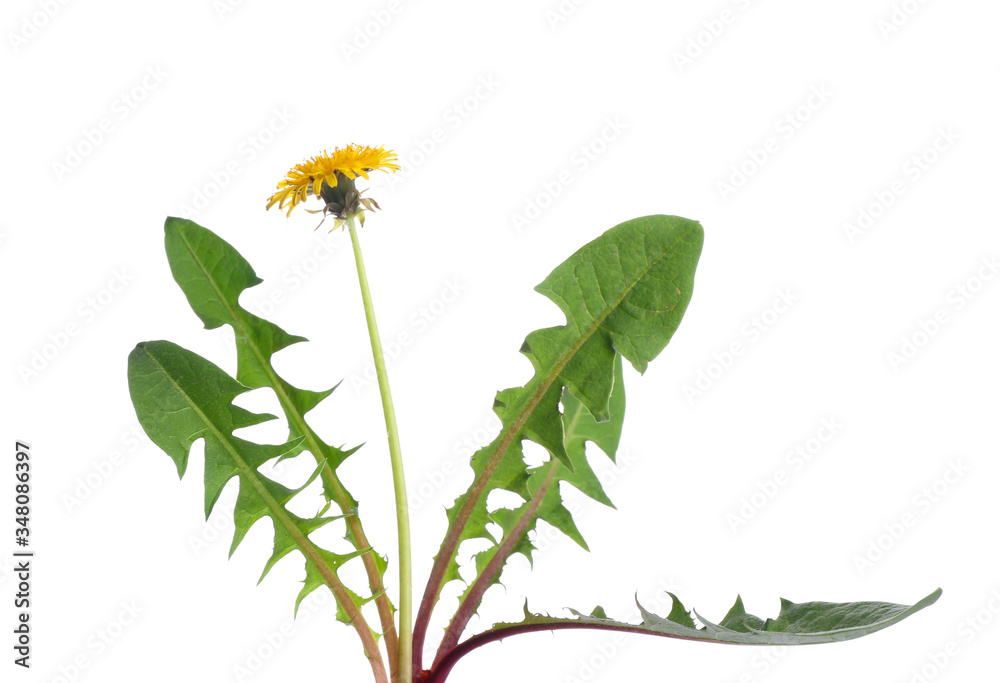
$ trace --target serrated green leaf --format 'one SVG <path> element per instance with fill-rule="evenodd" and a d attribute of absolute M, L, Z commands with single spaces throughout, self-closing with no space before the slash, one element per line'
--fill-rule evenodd
<path fill-rule="evenodd" d="M 290 489 L 262 474 L 258 468 L 270 460 L 278 458 L 295 448 L 301 438 L 278 445 L 257 444 L 235 436 L 233 431 L 275 418 L 270 415 L 253 413 L 232 403 L 236 397 L 250 390 L 207 360 L 168 341 L 154 341 L 138 344 L 129 357 L 128 375 L 130 392 L 139 422 L 149 437 L 173 459 L 181 476 L 185 473 L 189 451 L 196 441 L 205 440 L 205 462 L 206 516 L 210 514 L 223 488 L 234 477 L 239 479 L 238 498 L 233 512 L 235 529 L 231 553 L 236 549 L 251 527 L 263 517 L 270 517 L 274 523 L 275 537 L 274 553 L 265 568 L 265 572 L 279 559 L 294 549 L 302 552 L 313 572 L 336 593 L 343 587 L 336 578 L 337 567 L 361 552 L 339 555 L 318 549 L 307 536 L 334 518 L 302 518 L 286 509 L 285 504 L 307 485 L 311 479 L 297 489 Z"/>
<path fill-rule="evenodd" d="M 279 458 L 279 462 L 307 451 L 315 458 L 327 503 L 337 503 L 342 515 L 325 519 L 345 518 L 347 526 L 346 538 L 359 552 L 370 548 L 357 515 L 358 503 L 339 478 L 335 469 L 360 447 L 340 448 L 324 442 L 306 421 L 306 415 L 335 391 L 338 385 L 320 392 L 295 387 L 278 375 L 272 364 L 274 354 L 294 344 L 307 340 L 303 336 L 289 334 L 278 326 L 249 312 L 238 303 L 245 290 L 262 283 L 253 268 L 234 247 L 211 231 L 189 220 L 170 217 L 165 224 L 165 246 L 172 274 L 184 293 L 193 310 L 209 330 L 229 324 L 234 332 L 237 350 L 237 381 L 251 388 L 272 388 L 288 421 L 289 441 L 296 444 Z M 395 609 L 382 589 L 386 563 L 384 556 L 373 552 L 354 554 L 362 556 L 371 589 L 379 594 L 379 611 L 383 629 L 388 635 L 390 655 L 395 651 L 395 628 L 392 616 Z M 264 575 L 281 556 L 277 552 L 265 568 Z"/>
<path fill-rule="evenodd" d="M 303 586 L 296 598 L 295 607 L 296 616 L 302 601 L 313 592 L 326 584 L 324 578 L 317 565 L 309 563 L 306 568 L 306 576 L 303 582 Z M 340 556 L 324 549 L 320 548 L 319 553 L 327 563 L 334 563 L 338 566 L 347 560 L 357 555 L 357 553 L 346 556 Z M 351 618 L 342 602 L 337 600 L 337 620 L 345 623 L 351 623 Z M 367 602 L 361 596 L 347 588 L 346 590 L 354 604 L 359 606 Z M 379 636 L 378 632 L 371 631 L 375 636 Z"/>
<path fill-rule="evenodd" d="M 330 466 L 324 470 L 324 486 L 329 498 L 338 502 L 330 480 L 337 478 L 333 470 L 357 449 L 344 450 L 325 443 L 311 430 L 305 420 L 305 415 L 333 392 L 336 387 L 320 391 L 301 389 L 283 380 L 273 368 L 272 358 L 275 353 L 297 343 L 307 341 L 304 337 L 287 333 L 280 327 L 249 312 L 238 303 L 244 291 L 263 282 L 251 266 L 234 247 L 211 231 L 189 220 L 170 217 L 165 224 L 165 245 L 171 272 L 193 309 L 208 330 L 227 325 L 233 327 L 237 348 L 237 380 L 250 388 L 270 387 L 274 390 L 288 419 L 290 440 L 302 436 L 307 437 L 299 442 L 300 449 L 310 449 L 318 462 L 325 460 Z M 357 502 L 349 496 L 344 513 L 351 507 L 357 507 Z"/>
<path fill-rule="evenodd" d="M 489 518 L 503 529 L 502 539 L 510 537 L 516 527 L 524 524 L 525 515 L 531 515 L 509 555 L 522 554 L 531 564 L 534 547 L 527 534 L 535 530 L 538 519 L 543 520 L 560 530 L 585 550 L 590 550 L 564 503 L 558 482 L 566 482 L 594 500 L 610 507 L 615 507 L 586 458 L 586 442 L 593 442 L 613 461 L 620 439 L 625 410 L 625 394 L 621 360 L 620 356 L 616 361 L 615 376 L 610 404 L 610 419 L 603 421 L 596 420 L 583 404 L 568 390 L 564 392 L 562 417 L 565 451 L 574 469 L 569 469 L 560 461 L 554 459 L 538 467 L 526 470 L 527 500 L 515 509 L 502 508 L 490 513 Z M 486 565 L 501 549 L 501 542 L 495 542 L 493 546 L 476 553 L 477 574 L 481 576 Z M 539 504 L 533 508 L 531 504 L 546 479 L 550 469 L 555 469 Z M 488 579 L 490 585 L 498 584 L 501 577 L 499 573 Z M 467 597 L 475 584 L 470 584 L 462 598 Z"/>
<path fill-rule="evenodd" d="M 468 584 L 438 652 L 438 658 L 456 644 L 487 589 L 498 582 L 505 561 L 516 552 L 531 560 L 532 545 L 526 536 L 542 518 L 586 549 L 587 545 L 562 499 L 559 483 L 565 481 L 596 500 L 611 504 L 585 457 L 585 441 L 593 441 L 613 459 L 618 445 L 624 411 L 621 359 L 626 358 L 639 372 L 666 346 L 680 322 L 692 294 L 694 273 L 704 237 L 699 223 L 678 217 L 653 216 L 624 222 L 583 247 L 552 272 L 536 289 L 557 304 L 566 317 L 566 325 L 530 332 L 521 348 L 536 372 L 525 386 L 499 391 L 493 406 L 504 427 L 494 441 L 473 455 L 474 484 L 448 509 L 449 531 L 438 554 L 419 614 L 414 647 L 423 646 L 423 628 L 444 584 L 458 577 L 457 548 L 468 539 L 487 539 L 492 545 L 475 556 L 477 578 Z M 525 502 L 514 510 L 487 511 L 489 491 L 504 489 L 521 495 Z M 530 440 L 544 447 L 552 457 L 546 465 L 529 471 L 522 458 L 522 440 Z M 505 533 L 498 544 L 487 529 L 488 522 L 498 523 Z"/>
<path fill-rule="evenodd" d="M 740 598 L 719 625 L 693 613 L 704 626 L 699 629 L 676 596 L 670 594 L 674 601 L 671 613 L 666 617 L 660 617 L 639 606 L 643 622 L 636 624 L 607 619 L 599 606 L 590 616 L 571 609 L 576 618 L 562 618 L 526 613 L 524 621 L 498 624 L 475 638 L 486 641 L 504 637 L 503 633 L 564 628 L 596 628 L 707 642 L 749 645 L 801 645 L 845 641 L 871 634 L 895 624 L 937 601 L 942 589 L 938 589 L 912 606 L 885 602 L 863 602 L 845 603 L 811 602 L 798 604 L 782 599 L 778 618 L 764 620 L 746 613 Z"/>
<path fill-rule="evenodd" d="M 526 385 L 498 392 L 493 408 L 504 424 L 500 436 L 473 456 L 474 483 L 448 511 L 449 533 L 436 559 L 435 571 L 441 578 L 428 588 L 434 601 L 447 581 L 458 578 L 457 547 L 468 539 L 493 539 L 486 526 L 491 521 L 513 523 L 510 513 L 489 514 L 485 503 L 490 490 L 504 489 L 521 495 L 529 505 L 531 494 L 529 480 L 537 474 L 526 471 L 520 442 L 527 439 L 544 446 L 563 467 L 557 477 L 571 482 L 593 498 L 609 503 L 582 454 L 584 441 L 591 440 L 585 429 L 567 443 L 561 403 L 567 416 L 585 409 L 590 419 L 587 430 L 612 418 L 611 392 L 615 384 L 615 363 L 619 353 L 641 372 L 666 345 L 679 325 L 692 293 L 694 273 L 704 237 L 698 222 L 672 216 L 652 216 L 624 222 L 583 247 L 550 274 L 536 289 L 556 303 L 566 316 L 566 324 L 529 333 L 521 350 L 531 362 L 535 373 Z M 583 542 L 558 496 L 546 497 L 538 515 L 570 534 L 579 543 Z M 613 454 L 620 434 L 620 425 L 599 437 L 598 445 Z M 521 542 L 518 553 L 529 549 Z"/>
<path fill-rule="evenodd" d="M 816 602 L 797 604 L 782 599 L 781 612 L 777 618 L 765 621 L 746 613 L 739 597 L 724 621 L 731 618 L 739 622 L 728 628 L 709 622 L 695 613 L 704 626 L 698 629 L 690 614 L 672 593 L 673 605 L 668 617 L 661 617 L 646 610 L 637 602 L 643 620 L 637 624 L 608 619 L 603 608 L 598 606 L 588 615 L 572 610 L 575 618 L 561 618 L 531 613 L 525 600 L 522 621 L 500 623 L 439 654 L 426 680 L 443 683 L 459 660 L 481 646 L 512 636 L 531 632 L 576 629 L 607 630 L 721 644 L 789 646 L 846 641 L 871 634 L 895 624 L 937 601 L 941 594 L 940 588 L 912 606 L 881 602 L 836 603 Z M 761 623 L 761 628 L 747 627 L 752 623 Z"/>

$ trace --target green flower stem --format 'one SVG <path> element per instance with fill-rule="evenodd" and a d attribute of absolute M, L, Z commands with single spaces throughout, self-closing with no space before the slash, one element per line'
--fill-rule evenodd
<path fill-rule="evenodd" d="M 374 313 L 367 277 L 353 216 L 347 220 L 356 262 L 359 280 L 385 419 L 393 477 L 397 518 L 399 549 L 399 567 L 400 579 L 397 683 L 412 683 L 412 572 L 409 521 L 404 473 L 397 427 L 380 338 Z"/>

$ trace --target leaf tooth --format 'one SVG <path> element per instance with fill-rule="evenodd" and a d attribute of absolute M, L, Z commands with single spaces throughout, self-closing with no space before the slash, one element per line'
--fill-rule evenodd
<path fill-rule="evenodd" d="M 234 512 L 234 532 L 229 554 L 230 558 L 254 524 L 265 516 L 273 516 L 273 512 L 243 473 L 240 473 L 240 488 Z M 294 491 L 261 475 L 260 480 L 267 491 L 277 501 L 283 505 L 294 495 Z"/>
<path fill-rule="evenodd" d="M 299 488 L 295 490 L 292 497 L 300 493 L 317 479 L 324 469 L 327 463 L 326 458 L 318 461 L 317 465 L 310 476 Z M 281 501 L 285 503 L 289 501 Z"/>
<path fill-rule="evenodd" d="M 273 512 L 257 492 L 249 481 L 245 481 L 245 475 L 241 474 L 240 481 L 240 491 L 234 511 L 234 534 L 229 555 L 231 557 L 251 527 L 264 516 L 273 516 Z M 266 477 L 258 471 L 256 475 L 271 496 L 284 508 L 288 502 L 316 480 L 326 462 L 322 461 L 302 485 L 294 489 L 285 486 Z M 285 510 L 297 524 L 305 520 Z M 281 525 L 275 523 L 276 534 Z M 327 518 L 331 521 L 335 518 Z"/>
<path fill-rule="evenodd" d="M 690 613 L 684 606 L 679 598 L 671 592 L 667 591 L 672 600 L 672 607 L 667 619 L 683 626 L 694 629 L 697 628 L 692 618 Z"/>
<path fill-rule="evenodd" d="M 736 631 L 729 629 L 708 620 L 698 613 L 696 609 L 692 608 L 691 612 L 704 626 L 704 630 L 717 639 L 723 635 L 736 633 Z"/>
<path fill-rule="evenodd" d="M 317 391 L 298 388 L 286 383 L 286 389 L 303 416 L 305 415 L 333 393 L 340 385 L 340 383 L 328 389 L 321 391 Z"/>
<path fill-rule="evenodd" d="M 738 594 L 733 606 L 720 622 L 724 627 L 737 632 L 750 632 L 757 629 L 766 629 L 765 621 L 753 615 L 746 612 L 741 596 Z"/>
<path fill-rule="evenodd" d="M 561 494 L 557 485 L 553 485 L 549 489 L 543 502 L 539 509 L 539 517 L 558 529 L 585 550 L 589 552 L 589 547 L 577 526 L 569 510 L 563 505 Z"/>
<path fill-rule="evenodd" d="M 225 486 L 232 477 L 237 475 L 239 470 L 233 461 L 224 454 L 222 445 L 213 439 L 208 439 L 205 448 L 205 503 L 206 519 L 208 518 Z M 276 445 L 258 444 L 231 436 L 232 442 L 238 446 L 248 466 L 255 469 L 270 459 L 277 458 L 298 446 L 299 439 Z"/>
<path fill-rule="evenodd" d="M 297 546 L 291 535 L 282 527 L 278 525 L 274 525 L 274 545 L 272 554 L 267 560 L 257 583 L 259 585 L 264 579 L 273 567 L 284 557 L 297 548 Z"/>
<path fill-rule="evenodd" d="M 277 462 L 279 463 L 292 458 L 296 457 L 308 449 L 308 447 L 305 441 L 304 435 L 296 429 L 290 429 L 290 435 L 298 440 L 297 446 L 280 456 Z"/>
<path fill-rule="evenodd" d="M 317 589 L 325 585 L 323 578 L 318 569 L 312 562 L 306 560 L 306 576 L 303 582 L 303 587 L 296 599 L 294 615 L 296 616 L 301 603 L 306 597 Z M 356 551 L 346 554 L 338 554 L 318 547 L 319 554 L 326 564 L 336 573 L 337 569 L 349 560 L 369 552 L 370 549 Z M 337 599 L 337 619 L 345 623 L 350 623 L 350 619 L 341 602 Z M 349 595 L 354 604 L 360 607 L 364 603 L 364 599 L 351 589 L 345 586 L 345 590 Z"/>
<path fill-rule="evenodd" d="M 634 600 L 637 607 L 643 620 L 643 625 L 652 625 L 657 620 L 661 619 L 656 615 L 648 611 L 638 600 L 638 592 L 634 596 Z"/>
<path fill-rule="evenodd" d="M 207 440 L 205 447 L 204 481 L 205 487 L 204 493 L 205 505 L 205 518 L 208 519 L 228 481 L 238 473 L 238 468 L 232 461 L 228 461 L 220 457 L 215 457 L 212 451 L 218 448 L 211 440 Z"/>
<path fill-rule="evenodd" d="M 275 524 L 274 546 L 272 554 L 265 564 L 264 568 L 258 580 L 258 586 L 277 562 L 294 550 L 298 550 L 298 546 L 290 534 L 282 526 Z M 310 518 L 301 518 L 291 513 L 287 513 L 295 522 L 297 527 L 308 537 L 308 535 L 329 523 L 347 516 L 348 515 L 332 516 L 328 517 L 318 516 Z"/>

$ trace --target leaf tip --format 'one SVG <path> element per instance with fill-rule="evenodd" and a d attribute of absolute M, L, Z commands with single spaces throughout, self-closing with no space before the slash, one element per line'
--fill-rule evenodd
<path fill-rule="evenodd" d="M 165 220 L 164 227 L 165 233 L 169 233 L 177 230 L 184 221 L 184 219 L 172 216 L 168 216 Z"/>

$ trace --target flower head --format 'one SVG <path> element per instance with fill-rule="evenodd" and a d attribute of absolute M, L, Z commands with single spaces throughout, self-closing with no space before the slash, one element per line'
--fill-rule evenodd
<path fill-rule="evenodd" d="M 332 153 L 325 151 L 308 160 L 294 166 L 277 185 L 277 190 L 269 198 L 266 209 L 271 209 L 276 203 L 281 210 L 288 204 L 287 216 L 300 203 L 305 201 L 310 195 L 321 197 L 325 203 L 322 213 L 333 213 L 338 225 L 349 216 L 359 215 L 362 221 L 364 216 L 362 207 L 370 209 L 379 208 L 373 199 L 361 198 L 353 183 L 358 176 L 368 179 L 368 173 L 375 170 L 394 172 L 400 169 L 395 152 L 381 147 L 370 147 L 351 144 L 343 148 L 335 148 Z"/>

